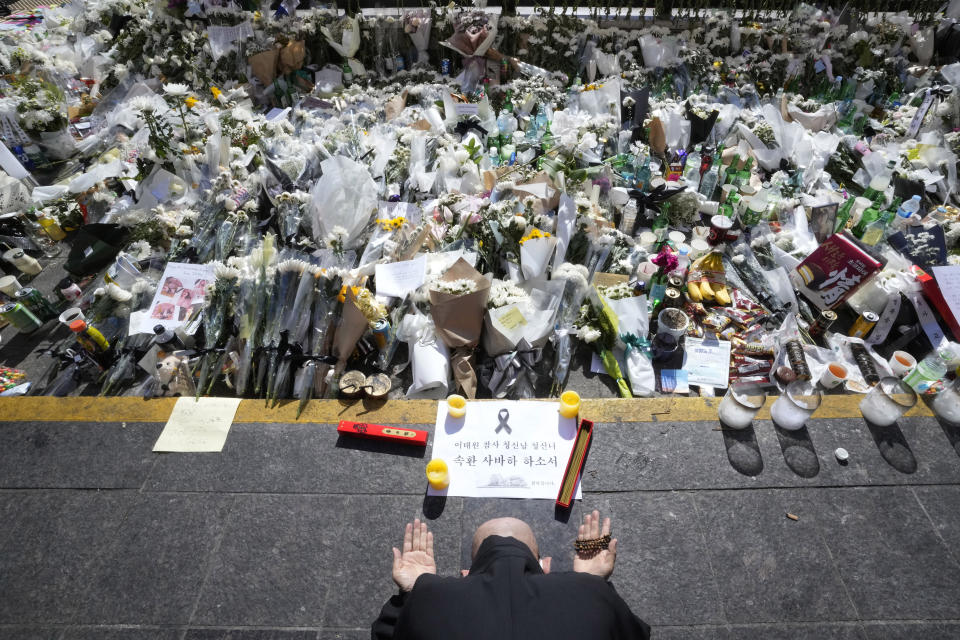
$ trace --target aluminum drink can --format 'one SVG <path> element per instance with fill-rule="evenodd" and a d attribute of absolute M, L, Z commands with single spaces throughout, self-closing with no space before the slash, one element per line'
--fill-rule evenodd
<path fill-rule="evenodd" d="M 374 324 L 372 330 L 373 336 L 378 348 L 382 351 L 387 348 L 391 327 L 389 322 L 385 319 L 379 319 Z"/>
<path fill-rule="evenodd" d="M 673 308 L 680 309 L 683 305 L 683 298 L 679 290 L 673 287 L 669 287 L 665 290 L 661 308 Z"/>
<path fill-rule="evenodd" d="M 860 315 L 851 328 L 849 334 L 850 337 L 863 338 L 870 332 L 877 323 L 880 317 L 875 313 L 868 311 L 866 311 Z"/>
<path fill-rule="evenodd" d="M 808 333 L 813 338 L 821 338 L 837 319 L 837 314 L 830 310 L 823 310 L 815 321 L 809 326 Z"/>
<path fill-rule="evenodd" d="M 47 320 L 57 316 L 56 312 L 50 304 L 39 291 L 31 287 L 25 287 L 15 293 L 15 299 L 22 304 L 32 313 L 42 320 Z"/>
<path fill-rule="evenodd" d="M 451 72 L 451 60 L 448 58 L 442 58 L 440 65 L 441 70 L 441 74 L 445 76 L 449 76 Z"/>
<path fill-rule="evenodd" d="M 14 302 L 0 306 L 0 317 L 8 321 L 22 333 L 31 333 L 42 326 L 42 322 L 22 304 Z"/>

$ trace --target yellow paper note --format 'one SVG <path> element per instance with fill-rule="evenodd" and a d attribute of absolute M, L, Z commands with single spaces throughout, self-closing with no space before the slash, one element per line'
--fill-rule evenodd
<path fill-rule="evenodd" d="M 520 325 L 525 325 L 527 322 L 525 318 L 518 308 L 514 307 L 502 315 L 498 318 L 501 324 L 508 329 L 513 329 Z"/>
<path fill-rule="evenodd" d="M 180 397 L 177 402 L 164 428 L 153 449 L 154 452 L 218 452 L 222 450 L 240 402 L 240 398 L 206 398 Z"/>

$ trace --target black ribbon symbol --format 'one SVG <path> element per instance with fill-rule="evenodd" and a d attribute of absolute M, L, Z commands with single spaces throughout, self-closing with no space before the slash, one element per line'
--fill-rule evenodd
<path fill-rule="evenodd" d="M 509 413 L 508 409 L 504 408 L 499 411 L 498 415 L 499 425 L 495 428 L 495 433 L 499 433 L 501 429 L 505 429 L 508 434 L 512 434 L 512 430 L 507 421 L 509 417 Z"/>

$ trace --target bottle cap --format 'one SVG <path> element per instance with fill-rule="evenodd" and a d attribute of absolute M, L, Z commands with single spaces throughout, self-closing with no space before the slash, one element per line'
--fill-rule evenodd
<path fill-rule="evenodd" d="M 60 281 L 58 285 L 57 285 L 60 290 L 68 288 L 74 284 L 70 278 L 65 278 Z"/>
<path fill-rule="evenodd" d="M 79 333 L 85 330 L 87 326 L 84 320 L 78 318 L 70 323 L 69 327 L 72 332 Z"/>
<path fill-rule="evenodd" d="M 849 454 L 847 450 L 841 447 L 835 450 L 835 456 L 839 462 L 847 462 L 849 459 Z"/>

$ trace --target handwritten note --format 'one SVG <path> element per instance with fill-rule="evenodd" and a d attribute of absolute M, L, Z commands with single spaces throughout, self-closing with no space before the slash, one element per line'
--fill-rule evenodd
<path fill-rule="evenodd" d="M 729 378 L 729 370 L 731 342 L 714 339 L 698 339 L 687 336 L 686 340 L 684 369 L 688 372 L 688 382 L 691 384 L 723 388 L 727 387 Z"/>
<path fill-rule="evenodd" d="M 218 452 L 222 450 L 240 402 L 240 398 L 192 398 L 180 397 L 177 402 L 168 420 L 164 429 L 153 448 L 153 452 Z"/>
<path fill-rule="evenodd" d="M 513 329 L 521 325 L 526 325 L 527 323 L 526 319 L 518 308 L 512 307 L 506 312 L 499 316 L 498 319 L 502 325 L 508 329 Z"/>
<path fill-rule="evenodd" d="M 403 298 L 409 293 L 419 288 L 425 282 L 427 261 L 426 254 L 412 260 L 383 264 L 377 264 L 375 268 L 376 288 L 376 294 L 390 296 Z"/>
<path fill-rule="evenodd" d="M 955 319 L 960 320 L 960 266 L 950 265 L 952 266 L 937 266 L 932 269 L 934 277 L 947 305 L 953 314 Z"/>

